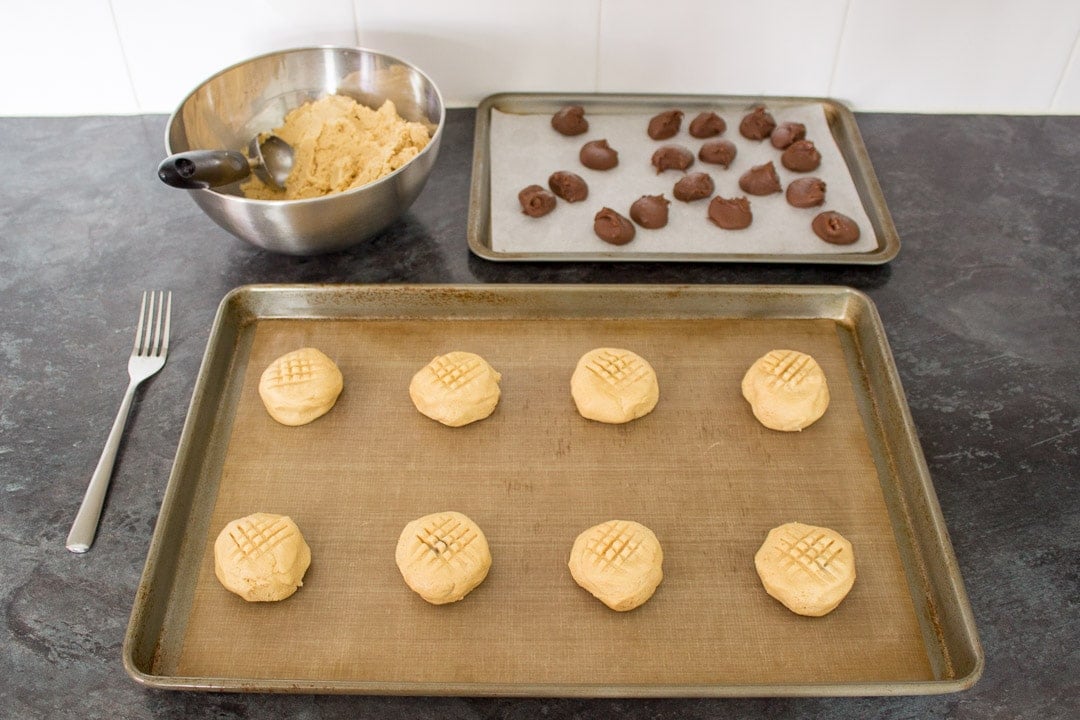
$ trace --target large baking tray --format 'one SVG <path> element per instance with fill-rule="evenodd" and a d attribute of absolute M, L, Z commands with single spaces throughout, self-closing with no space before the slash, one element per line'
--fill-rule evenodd
<path fill-rule="evenodd" d="M 900 241 L 853 113 L 846 105 L 834 99 L 814 97 L 739 96 L 727 95 L 501 93 L 486 97 L 477 108 L 468 225 L 468 243 L 471 251 L 478 256 L 493 261 L 581 261 L 720 262 L 876 265 L 890 261 L 899 253 Z M 654 251 L 628 246 L 600 252 L 547 251 L 509 252 L 493 248 L 491 214 L 491 115 L 493 110 L 516 114 L 536 114 L 549 116 L 567 104 L 581 104 L 594 114 L 650 114 L 676 107 L 683 110 L 689 118 L 699 111 L 744 112 L 762 103 L 781 117 L 785 108 L 819 104 L 870 222 L 876 245 L 868 252 L 787 252 L 783 253 L 679 252 Z M 728 134 L 738 131 L 729 127 Z"/>
<path fill-rule="evenodd" d="M 123 650 L 126 671 L 144 685 L 169 689 L 338 693 L 569 696 L 715 696 L 929 694 L 967 689 L 980 675 L 984 661 L 965 592 L 879 317 L 866 295 L 841 287 L 729 286 L 343 286 L 244 286 L 224 297 L 216 316 L 132 612 Z M 859 579 L 844 604 L 825 618 L 799 618 L 763 593 L 752 557 L 770 527 L 793 519 L 840 530 L 855 546 Z M 248 604 L 223 589 L 214 578 L 211 545 L 225 521 L 258 510 L 290 514 L 304 531 L 315 558 L 301 590 L 284 602 Z M 394 544 L 407 520 L 443 508 L 466 512 L 485 529 L 495 560 L 487 580 L 461 603 L 432 607 L 406 588 L 394 564 Z M 613 613 L 574 584 L 565 565 L 574 536 L 584 528 L 615 516 L 637 520 L 654 529 L 665 549 L 665 578 L 651 601 L 629 613 Z M 777 433 L 759 426 L 739 394 L 740 375 L 755 358 L 778 346 L 812 353 L 827 373 L 833 399 L 826 416 L 801 433 Z M 621 427 L 586 421 L 576 413 L 568 391 L 569 375 L 579 355 L 597 345 L 626 346 L 649 358 L 660 376 L 661 400 L 651 415 Z M 409 378 L 432 357 L 455 348 L 479 352 L 503 374 L 503 398 L 492 417 L 463 428 L 447 428 L 416 413 L 407 394 Z M 306 344 L 320 347 L 338 362 L 347 386 L 333 411 L 308 426 L 290 429 L 270 421 L 257 396 L 258 375 L 274 356 Z"/>

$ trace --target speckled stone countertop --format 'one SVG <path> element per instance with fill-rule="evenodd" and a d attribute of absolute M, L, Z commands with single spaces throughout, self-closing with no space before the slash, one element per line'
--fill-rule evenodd
<path fill-rule="evenodd" d="M 1080 716 L 1080 322 L 1080 117 L 857 115 L 861 131 L 903 243 L 899 257 L 882 267 L 643 264 L 497 264 L 469 255 L 466 233 L 474 112 L 450 111 L 441 154 L 431 181 L 408 215 L 379 238 L 348 252 L 316 258 L 270 256 L 231 237 L 202 214 L 186 194 L 163 186 L 153 172 L 163 153 L 164 116 L 0 120 L 0 543 L 0 716 L 7 718 L 213 718 L 492 717 L 689 718 L 718 716 L 776 718 L 1063 718 Z M 969 691 L 943 696 L 806 699 L 580 700 L 205 694 L 146 690 L 127 677 L 121 662 L 122 639 L 215 310 L 230 288 L 259 282 L 821 283 L 851 285 L 870 294 L 882 316 L 975 615 L 987 662 L 982 679 Z M 174 291 L 173 341 L 167 367 L 137 395 L 95 547 L 83 557 L 66 552 L 63 542 L 121 397 L 137 299 L 143 289 Z"/>

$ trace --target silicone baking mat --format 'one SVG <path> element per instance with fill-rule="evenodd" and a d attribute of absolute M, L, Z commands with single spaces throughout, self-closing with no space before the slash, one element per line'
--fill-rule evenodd
<path fill-rule="evenodd" d="M 948 544 L 921 550 L 938 529 L 912 526 L 912 508 L 933 500 L 915 478 L 890 477 L 891 449 L 908 429 L 884 417 L 865 355 L 879 352 L 856 323 L 875 325 L 864 297 L 842 289 L 780 290 L 573 288 L 490 288 L 247 290 L 226 299 L 192 412 L 203 419 L 197 403 L 214 407 L 211 422 L 189 421 L 144 577 L 145 605 L 137 605 L 125 657 L 136 678 L 162 687 L 438 694 L 814 694 L 945 691 L 975 680 L 940 627 L 946 607 L 967 608 L 962 595 L 949 601 L 930 567 L 949 562 Z M 823 619 L 795 616 L 763 591 L 752 558 L 771 527 L 793 520 L 835 528 L 854 545 L 858 577 L 849 598 Z M 213 574 L 212 540 L 229 520 L 257 511 L 287 514 L 297 522 L 312 549 L 313 562 L 298 593 L 280 603 L 247 603 L 223 589 Z M 462 511 L 484 528 L 494 561 L 486 581 L 460 603 L 432 607 L 406 587 L 394 562 L 394 546 L 407 521 L 441 509 Z M 613 613 L 574 583 L 565 564 L 577 533 L 614 517 L 635 520 L 653 529 L 664 548 L 664 580 L 650 601 L 630 613 Z M 801 433 L 781 433 L 762 428 L 739 393 L 741 375 L 758 356 L 782 346 L 813 354 L 828 376 L 832 404 L 823 418 Z M 578 416 L 569 393 L 569 376 L 582 353 L 600 345 L 629 348 L 651 361 L 660 379 L 660 402 L 650 415 L 626 425 L 603 425 Z M 492 417 L 462 428 L 447 428 L 417 413 L 407 393 L 410 376 L 435 356 L 457 348 L 477 352 L 502 373 L 502 398 Z M 345 389 L 332 411 L 309 425 L 287 428 L 270 419 L 256 393 L 260 373 L 275 357 L 302 346 L 318 347 L 336 361 L 345 377 Z"/>

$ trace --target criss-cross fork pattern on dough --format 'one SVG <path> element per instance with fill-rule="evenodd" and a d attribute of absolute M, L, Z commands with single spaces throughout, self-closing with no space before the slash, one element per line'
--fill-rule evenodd
<path fill-rule="evenodd" d="M 831 585 L 841 580 L 845 571 L 844 562 L 836 559 L 842 551 L 842 545 L 826 533 L 819 530 L 814 530 L 804 535 L 786 533 L 778 538 L 779 545 L 784 554 L 780 560 L 780 567 L 790 574 L 801 571 L 820 584 Z"/>
<path fill-rule="evenodd" d="M 413 552 L 413 561 L 424 559 L 429 563 L 441 561 L 447 564 L 465 565 L 473 561 L 474 552 L 468 549 L 477 536 L 476 532 L 467 524 L 451 516 L 437 518 L 431 526 L 424 526 L 422 530 L 416 537 L 419 542 Z"/>
<path fill-rule="evenodd" d="M 646 539 L 641 532 L 633 528 L 627 522 L 607 523 L 602 533 L 595 533 L 587 539 L 586 548 L 591 556 L 593 564 L 604 570 L 619 570 L 636 554 Z"/>
<path fill-rule="evenodd" d="M 444 356 L 434 359 L 429 366 L 432 372 L 441 385 L 451 392 L 464 387 L 478 378 L 482 371 L 482 364 L 476 357 Z"/>
<path fill-rule="evenodd" d="M 770 351 L 763 362 L 763 367 L 770 376 L 769 383 L 771 387 L 783 385 L 793 389 L 798 387 L 817 367 L 816 363 L 812 357 L 804 353 L 793 351 Z"/>
<path fill-rule="evenodd" d="M 305 382 L 321 374 L 324 370 L 322 363 L 313 361 L 304 355 L 294 355 L 279 360 L 276 364 L 273 374 L 267 376 L 267 381 L 272 386 L 277 387 Z"/>
<path fill-rule="evenodd" d="M 628 386 L 647 376 L 649 370 L 636 356 L 605 351 L 591 355 L 585 367 L 603 381 L 613 387 Z"/>
<path fill-rule="evenodd" d="M 256 521 L 246 519 L 234 526 L 229 535 L 235 545 L 230 554 L 233 559 L 246 558 L 253 560 L 271 551 L 294 534 L 291 528 L 283 517 L 270 521 L 263 519 Z"/>

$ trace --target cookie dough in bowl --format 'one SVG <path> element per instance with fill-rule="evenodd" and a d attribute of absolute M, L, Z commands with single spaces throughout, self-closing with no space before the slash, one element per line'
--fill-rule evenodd
<path fill-rule="evenodd" d="M 428 128 L 421 123 L 407 121 L 398 114 L 395 104 L 387 98 L 377 109 L 360 104 L 350 97 L 332 94 L 293 109 L 273 133 L 291 146 L 294 154 L 294 164 L 284 188 L 278 189 L 264 183 L 254 174 L 240 187 L 247 198 L 263 200 L 294 200 L 319 197 L 364 186 L 393 172 L 417 156 L 432 139 Z"/>

